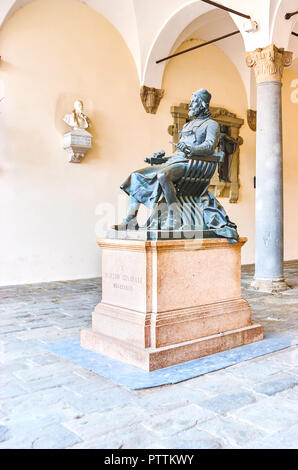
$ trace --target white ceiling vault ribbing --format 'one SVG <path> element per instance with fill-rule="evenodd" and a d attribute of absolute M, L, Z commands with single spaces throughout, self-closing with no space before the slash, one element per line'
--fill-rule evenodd
<path fill-rule="evenodd" d="M 285 13 L 297 10 L 298 6 L 298 0 L 217 0 L 217 2 L 251 16 L 252 20 L 257 21 L 259 26 L 258 31 L 254 33 L 245 33 L 244 28 L 245 20 L 241 17 L 223 11 L 200 0 L 143 0 L 73 0 L 85 3 L 108 19 L 119 32 L 129 48 L 137 66 L 140 84 L 160 88 L 162 83 L 163 74 L 167 62 L 156 65 L 156 60 L 167 56 L 173 51 L 184 41 L 192 37 L 205 41 L 233 31 L 239 28 L 241 34 L 216 43 L 229 57 L 237 68 L 247 90 L 248 102 L 250 102 L 251 72 L 245 65 L 244 53 L 260 47 L 264 47 L 272 43 L 294 52 L 294 59 L 298 54 L 298 38 L 290 35 L 297 21 L 297 16 L 293 16 L 290 20 L 284 20 Z M 19 9 L 36 0 L 0 0 L 0 26 Z"/>

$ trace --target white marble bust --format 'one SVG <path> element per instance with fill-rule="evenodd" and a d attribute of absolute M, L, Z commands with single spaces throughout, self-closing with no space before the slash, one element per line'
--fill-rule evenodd
<path fill-rule="evenodd" d="M 66 114 L 63 119 L 66 124 L 74 129 L 87 129 L 90 125 L 89 119 L 83 112 L 83 102 L 79 100 L 77 100 L 74 104 L 74 108 L 71 114 Z"/>

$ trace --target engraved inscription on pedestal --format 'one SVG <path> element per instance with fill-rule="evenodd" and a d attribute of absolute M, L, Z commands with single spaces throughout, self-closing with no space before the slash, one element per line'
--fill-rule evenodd
<path fill-rule="evenodd" d="M 104 272 L 103 275 L 103 280 L 111 283 L 111 287 L 115 289 L 117 289 L 124 290 L 129 292 L 133 292 L 135 287 L 136 288 L 143 285 L 143 278 L 140 276 L 131 275 L 125 274 L 121 274 L 113 272 Z"/>
<path fill-rule="evenodd" d="M 103 291 L 102 302 L 109 304 L 145 312 L 147 310 L 146 293 L 146 283 L 147 279 L 146 268 L 146 253 L 139 251 L 133 251 L 119 250 L 115 257 L 115 250 L 103 250 L 102 255 L 102 285 Z"/>

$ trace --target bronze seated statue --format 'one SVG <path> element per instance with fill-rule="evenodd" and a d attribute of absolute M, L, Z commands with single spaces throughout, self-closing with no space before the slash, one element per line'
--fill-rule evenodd
<path fill-rule="evenodd" d="M 133 172 L 120 187 L 131 197 L 127 216 L 121 223 L 112 227 L 114 231 L 139 230 L 176 232 L 191 231 L 208 231 L 215 236 L 228 238 L 235 242 L 238 238 L 237 227 L 231 222 L 222 206 L 208 190 L 211 178 L 215 172 L 217 164 L 222 164 L 225 156 L 223 141 L 221 137 L 219 124 L 211 118 L 209 107 L 211 96 L 207 90 L 203 89 L 193 93 L 189 107 L 189 116 L 195 118 L 184 125 L 183 130 L 179 131 L 180 137 L 175 153 L 165 158 L 165 152 L 161 151 L 149 159 L 145 159 L 151 166 Z M 144 226 L 140 228 L 137 221 L 137 214 L 141 203 L 154 210 Z"/>

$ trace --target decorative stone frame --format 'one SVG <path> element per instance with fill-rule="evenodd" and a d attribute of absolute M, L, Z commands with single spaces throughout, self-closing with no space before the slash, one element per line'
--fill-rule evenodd
<path fill-rule="evenodd" d="M 229 176 L 230 182 L 220 181 L 218 173 L 217 171 L 212 179 L 208 190 L 217 197 L 228 197 L 230 203 L 237 203 L 239 196 L 239 189 L 240 185 L 239 180 L 239 174 L 240 146 L 238 146 L 236 152 L 230 156 L 231 164 Z M 212 118 L 218 122 L 220 126 L 227 126 L 229 130 L 229 135 L 235 139 L 239 139 L 239 144 L 242 145 L 243 140 L 239 135 L 240 129 L 244 123 L 243 119 L 239 118 L 234 114 L 223 108 L 217 107 L 210 107 Z M 178 106 L 171 106 L 171 113 L 174 120 L 174 124 L 170 125 L 168 129 L 169 134 L 173 137 L 173 141 L 177 143 L 179 139 L 178 131 L 182 129 L 183 125 L 187 122 L 191 120 L 188 115 L 188 103 L 182 103 Z M 173 151 L 175 151 L 175 147 L 173 145 Z"/>

